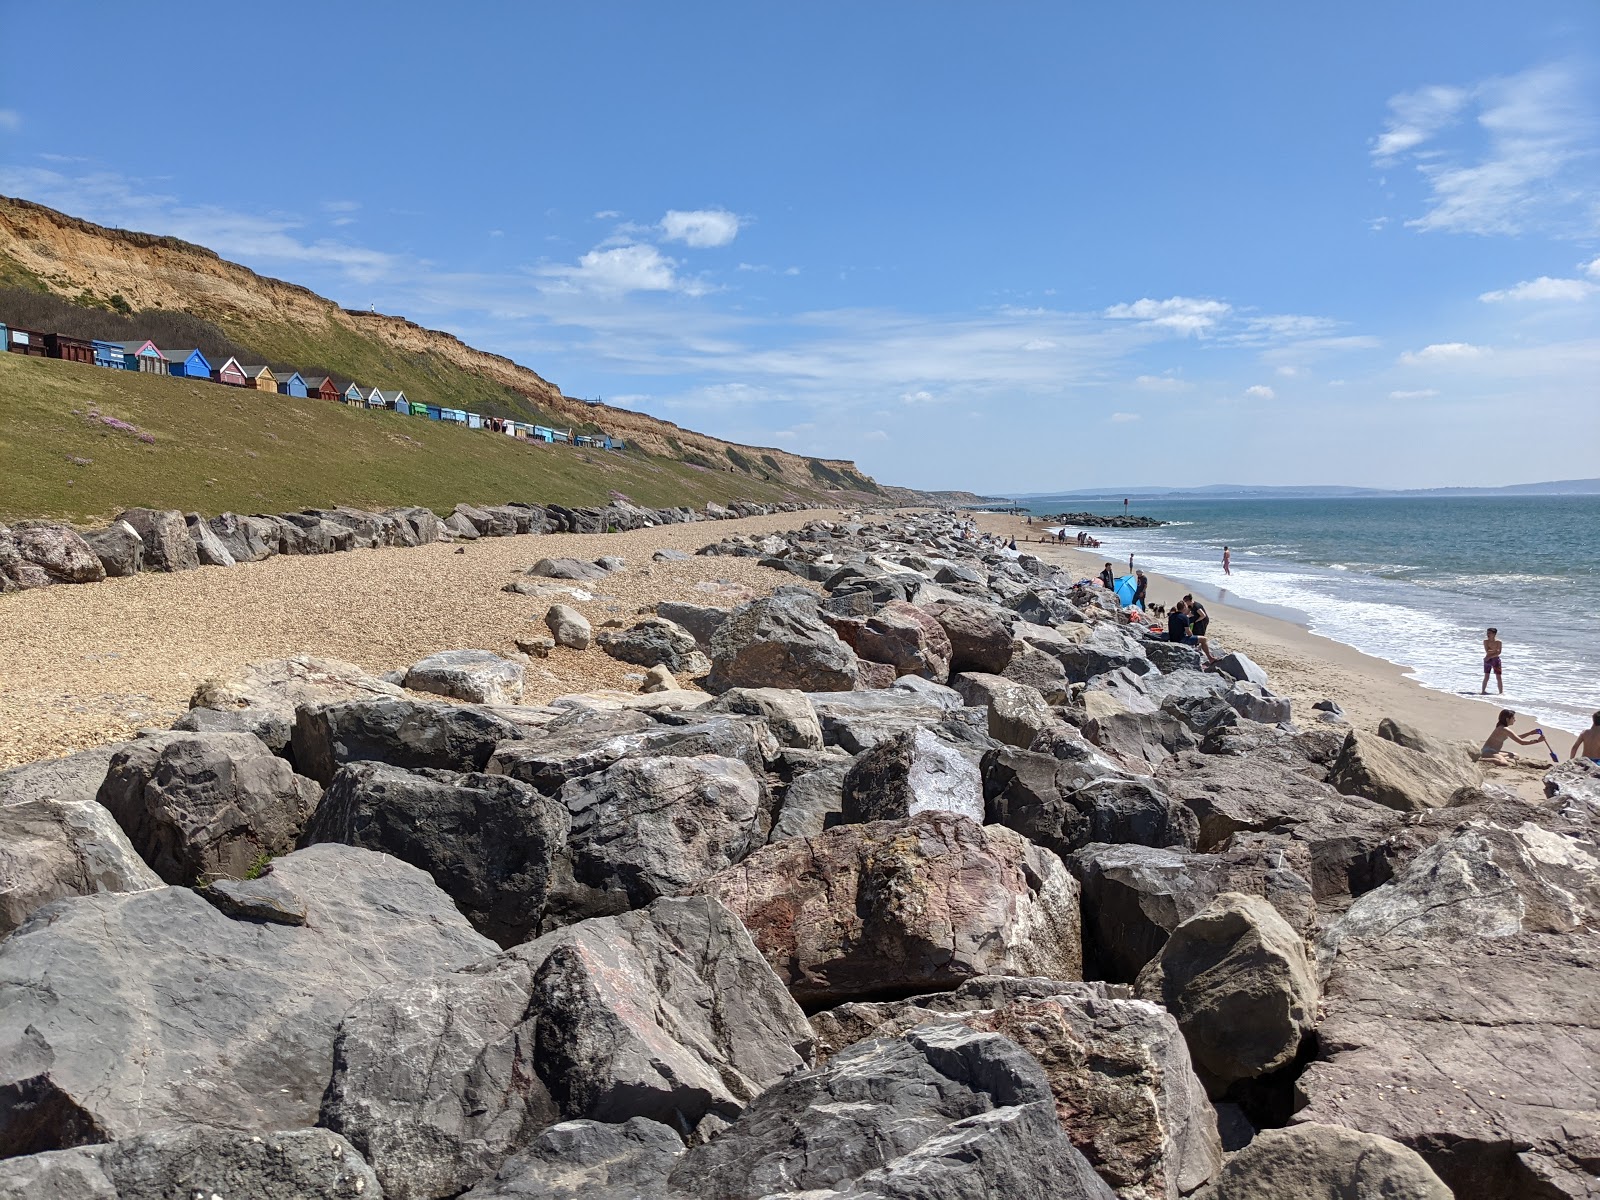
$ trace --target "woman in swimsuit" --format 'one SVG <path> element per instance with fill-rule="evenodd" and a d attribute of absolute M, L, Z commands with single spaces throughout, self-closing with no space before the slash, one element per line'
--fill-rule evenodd
<path fill-rule="evenodd" d="M 1486 761 L 1504 765 L 1512 765 L 1516 760 L 1515 754 L 1505 748 L 1509 739 L 1520 745 L 1538 744 L 1545 741 L 1542 731 L 1538 730 L 1526 736 L 1517 733 L 1510 728 L 1516 719 L 1516 714 L 1511 710 L 1501 710 L 1495 728 L 1486 740 L 1478 755 L 1480 761 Z"/>

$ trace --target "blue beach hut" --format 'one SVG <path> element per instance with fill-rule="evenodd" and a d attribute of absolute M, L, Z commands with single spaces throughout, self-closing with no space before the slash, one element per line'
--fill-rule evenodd
<path fill-rule="evenodd" d="M 93 359 L 94 365 L 110 369 L 126 369 L 123 357 L 123 349 L 119 342 L 100 340 L 93 340 L 91 344 L 93 351 Z"/>
<path fill-rule="evenodd" d="M 305 381 L 299 373 L 291 370 L 287 377 L 277 377 L 277 390 L 280 394 L 303 398 L 308 395 Z"/>
<path fill-rule="evenodd" d="M 352 382 L 343 392 L 342 399 L 345 404 L 355 406 L 362 406 L 365 401 L 365 395 L 363 391 L 356 383 Z"/>
<path fill-rule="evenodd" d="M 213 367 L 199 349 L 195 348 L 185 351 L 177 351 L 170 354 L 168 360 L 169 374 L 175 377 L 198 378 L 210 381 Z"/>
<path fill-rule="evenodd" d="M 168 375 L 168 361 L 165 355 L 149 340 L 120 341 L 123 353 L 124 369 L 131 371 L 163 375 Z"/>

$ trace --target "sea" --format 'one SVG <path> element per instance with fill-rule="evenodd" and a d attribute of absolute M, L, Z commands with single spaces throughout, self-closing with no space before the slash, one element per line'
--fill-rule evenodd
<path fill-rule="evenodd" d="M 1312 631 L 1401 666 L 1424 687 L 1476 697 L 1482 682 L 1482 640 L 1487 627 L 1497 627 L 1504 646 L 1505 706 L 1568 730 L 1586 729 L 1600 705 L 1600 497 L 1596 496 L 1287 499 L 1135 499 L 1127 511 L 1172 522 L 1158 529 L 1092 529 L 1103 542 L 1105 556 L 1124 574 L 1130 552 L 1137 566 L 1191 584 L 1202 594 L 1298 621 Z M 1123 505 L 1056 498 L 1026 502 L 1035 516 L 1075 511 L 1122 513 Z M 1224 544 L 1232 548 L 1232 575 L 1224 575 L 1221 560 Z"/>

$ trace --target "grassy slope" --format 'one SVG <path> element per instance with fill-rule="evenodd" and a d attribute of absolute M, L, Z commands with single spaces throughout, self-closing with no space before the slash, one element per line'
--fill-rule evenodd
<path fill-rule="evenodd" d="M 196 381 L 150 376 L 0 353 L 0 521 L 42 516 L 90 523 L 133 505 L 209 513 L 283 511 L 341 503 L 369 507 L 418 503 L 445 512 L 459 502 L 493 503 L 516 499 L 577 505 L 604 503 L 614 489 L 641 505 L 658 506 L 732 499 L 769 500 L 822 498 L 796 494 L 740 472 L 706 471 L 680 462 L 637 454 L 541 445 L 388 412 L 370 412 L 318 400 L 271 396 Z M 130 423 L 155 438 L 153 445 L 103 425 L 90 410 Z M 477 377 L 452 371 L 462 388 Z"/>

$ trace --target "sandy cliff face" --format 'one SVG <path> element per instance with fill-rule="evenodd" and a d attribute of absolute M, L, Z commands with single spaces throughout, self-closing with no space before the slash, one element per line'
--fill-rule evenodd
<path fill-rule="evenodd" d="M 501 356 L 474 349 L 449 333 L 427 329 L 401 317 L 348 311 L 301 286 L 261 276 L 204 248 L 175 239 L 105 228 L 24 200 L 0 197 L 0 250 L 40 286 L 65 297 L 76 297 L 86 291 L 104 301 L 119 294 L 133 309 L 158 308 L 186 311 L 225 327 L 267 322 L 312 329 L 336 326 L 398 349 L 435 356 L 461 369 L 493 380 L 528 397 L 548 412 L 575 422 L 594 421 L 647 452 L 673 457 L 698 456 L 721 467 L 729 465 L 728 443 L 643 414 L 605 407 L 591 409 L 533 371 Z M 806 459 L 778 449 L 735 447 L 763 472 L 771 473 L 770 455 L 785 480 L 810 491 L 825 483 Z M 845 460 L 822 460 L 831 471 L 856 473 L 853 463 Z"/>

